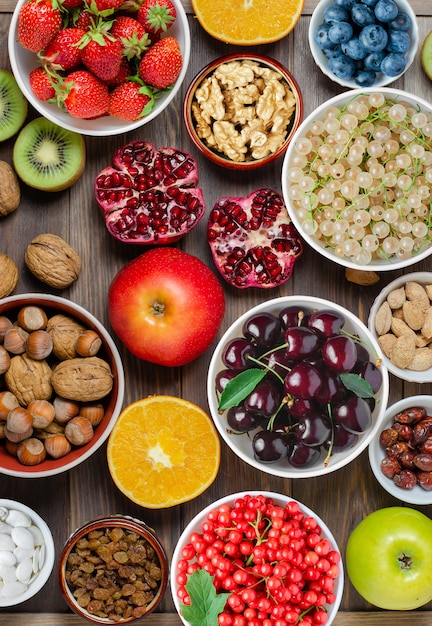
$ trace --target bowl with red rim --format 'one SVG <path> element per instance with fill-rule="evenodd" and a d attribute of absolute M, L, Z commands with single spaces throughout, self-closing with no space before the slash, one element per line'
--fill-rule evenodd
<path fill-rule="evenodd" d="M 284 154 L 295 131 L 303 119 L 303 97 L 297 81 L 288 69 L 275 59 L 262 55 L 247 53 L 234 53 L 213 60 L 198 72 L 189 85 L 183 103 L 183 119 L 190 139 L 199 152 L 212 162 L 222 167 L 238 170 L 251 170 L 267 165 Z M 279 108 L 270 101 L 277 96 L 281 103 Z M 271 89 L 273 94 L 266 95 Z"/>
<path fill-rule="evenodd" d="M 344 587 L 344 570 L 340 552 L 332 532 L 321 518 L 313 511 L 300 502 L 282 494 L 264 491 L 246 491 L 228 495 L 210 504 L 197 514 L 186 526 L 175 547 L 171 563 L 170 584 L 174 604 L 184 626 L 191 626 L 184 614 L 184 605 L 194 603 L 194 595 L 188 597 L 190 575 L 201 576 L 208 582 L 207 573 L 213 576 L 216 593 L 226 593 L 226 603 L 219 608 L 229 620 L 229 615 L 248 613 L 259 601 L 263 610 L 269 613 L 274 605 L 290 605 L 278 610 L 288 618 L 288 611 L 294 610 L 287 622 L 296 623 L 302 610 L 298 605 L 301 594 L 306 603 L 310 602 L 308 613 L 324 611 L 327 625 L 332 623 L 339 609 Z M 309 547 L 291 554 L 291 560 L 274 559 L 274 551 L 284 551 L 285 534 L 294 525 Z M 274 545 L 266 552 L 267 541 L 262 541 L 275 524 L 279 529 L 280 546 Z M 315 577 L 319 578 L 323 569 L 321 581 L 323 593 L 310 593 L 309 587 Z M 303 577 L 297 564 L 310 562 L 308 575 Z M 254 562 L 253 556 L 255 548 L 261 551 L 261 564 Z M 287 584 L 288 577 L 295 578 L 294 570 L 299 575 L 296 585 Z M 256 526 L 257 518 L 266 522 L 258 527 L 264 529 L 262 537 Z M 270 593 L 266 587 L 265 578 L 274 590 Z M 291 602 L 293 593 L 298 593 L 295 603 Z M 240 561 L 244 561 L 244 567 L 237 567 Z M 231 536 L 228 527 L 235 530 Z M 210 552 L 207 557 L 206 543 Z M 277 598 L 270 602 L 269 597 Z"/>
<path fill-rule="evenodd" d="M 170 105 L 179 93 L 187 71 L 190 57 L 190 31 L 186 13 L 180 0 L 171 0 L 176 10 L 176 20 L 162 36 L 172 36 L 177 39 L 182 54 L 183 64 L 179 75 L 172 88 L 160 91 L 156 99 L 154 108 L 146 115 L 134 121 L 127 121 L 110 115 L 106 115 L 93 119 L 81 119 L 72 116 L 60 108 L 54 103 L 38 99 L 34 94 L 30 84 L 29 76 L 31 71 L 41 65 L 37 55 L 21 46 L 17 36 L 18 17 L 22 6 L 29 0 L 18 0 L 12 16 L 8 38 L 8 48 L 11 67 L 16 80 L 22 92 L 31 105 L 43 116 L 59 126 L 83 135 L 94 136 L 110 136 L 130 132 L 152 121 Z M 114 15 L 108 19 L 113 19 Z"/>

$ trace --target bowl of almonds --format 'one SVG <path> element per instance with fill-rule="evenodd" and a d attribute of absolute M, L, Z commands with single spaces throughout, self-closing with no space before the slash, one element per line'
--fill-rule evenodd
<path fill-rule="evenodd" d="M 18 477 L 37 478 L 54 475 L 72 468 L 89 458 L 107 439 L 121 410 L 124 394 L 124 373 L 121 359 L 115 344 L 104 326 L 89 312 L 79 305 L 62 297 L 47 294 L 29 293 L 3 298 L 0 303 L 0 467 L 0 473 Z"/>
<path fill-rule="evenodd" d="M 388 284 L 380 293 L 375 300 L 371 308 L 368 321 L 369 329 L 380 346 L 383 353 L 389 372 L 401 379 L 410 382 L 421 383 L 432 382 L 432 273 L 426 272 L 416 272 L 400 276 Z"/>

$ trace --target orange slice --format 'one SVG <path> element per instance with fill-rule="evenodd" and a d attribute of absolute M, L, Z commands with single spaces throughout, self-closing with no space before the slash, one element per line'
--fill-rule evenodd
<path fill-rule="evenodd" d="M 220 441 L 212 420 L 203 409 L 186 400 L 171 396 L 155 395 L 136 401 L 123 409 L 109 437 L 107 448 L 107 455 L 109 470 L 115 484 L 129 499 L 143 507 L 154 509 L 170 507 L 190 500 L 199 495 L 215 480 L 220 464 Z"/>
<path fill-rule="evenodd" d="M 213 37 L 226 43 L 243 46 L 264 44 L 276 41 L 287 35 L 294 27 L 300 18 L 304 5 L 304 0 L 218 0 L 217 2 L 209 0 L 191 0 L 193 10 L 201 26 Z"/>

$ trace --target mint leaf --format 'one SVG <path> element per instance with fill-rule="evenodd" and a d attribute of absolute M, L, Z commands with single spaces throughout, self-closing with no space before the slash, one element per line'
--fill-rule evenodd
<path fill-rule="evenodd" d="M 189 622 L 191 626 L 217 626 L 218 616 L 224 609 L 227 600 L 230 594 L 226 593 L 217 594 L 213 582 L 214 577 L 204 570 L 196 569 L 189 578 L 185 586 L 191 601 L 190 605 L 181 604 L 182 617 Z"/>
<path fill-rule="evenodd" d="M 229 381 L 222 392 L 218 408 L 221 411 L 237 405 L 245 399 L 255 388 L 258 383 L 264 378 L 267 373 L 267 369 L 251 368 L 243 371 L 234 378 Z"/>
<path fill-rule="evenodd" d="M 340 373 L 340 378 L 346 388 L 351 391 L 355 393 L 358 397 L 365 398 L 372 398 L 374 395 L 373 390 L 371 386 L 367 381 L 357 374 L 349 373 Z"/>

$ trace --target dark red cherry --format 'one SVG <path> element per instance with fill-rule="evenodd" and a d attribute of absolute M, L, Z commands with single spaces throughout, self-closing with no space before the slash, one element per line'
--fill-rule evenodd
<path fill-rule="evenodd" d="M 320 341 L 317 333 L 313 330 L 306 327 L 299 326 L 297 327 L 290 327 L 285 331 L 286 351 L 288 358 L 299 360 L 312 355 L 317 352 L 317 351 L 320 346 Z"/>
<path fill-rule="evenodd" d="M 362 398 L 352 394 L 350 397 L 339 404 L 335 406 L 333 413 L 335 420 L 350 432 L 357 434 L 363 433 L 371 426 L 372 420 L 372 414 L 369 404 Z"/>
<path fill-rule="evenodd" d="M 281 403 L 282 395 L 280 387 L 268 379 L 263 379 L 248 396 L 244 401 L 244 405 L 247 410 L 251 412 L 260 414 L 269 417 L 275 414 Z"/>
<path fill-rule="evenodd" d="M 292 446 L 288 454 L 287 460 L 290 465 L 296 468 L 300 468 L 308 466 L 313 464 L 319 458 L 321 453 L 319 447 L 307 446 L 300 442 L 295 442 Z"/>
<path fill-rule="evenodd" d="M 357 443 L 359 435 L 348 431 L 340 424 L 334 423 L 333 426 L 333 437 L 328 440 L 324 445 L 325 449 L 330 449 L 334 452 L 338 452 L 353 446 Z"/>
<path fill-rule="evenodd" d="M 331 431 L 331 423 L 328 417 L 320 414 L 309 414 L 299 418 L 297 427 L 296 428 L 296 440 L 307 446 L 319 446 L 329 439 Z"/>
<path fill-rule="evenodd" d="M 255 429 L 259 424 L 259 420 L 256 414 L 254 414 L 246 409 L 242 403 L 241 405 L 234 407 L 230 408 L 227 413 L 227 420 L 228 424 L 231 428 L 237 432 L 248 432 Z"/>
<path fill-rule="evenodd" d="M 343 326 L 345 322 L 344 316 L 338 312 L 330 310 L 319 310 L 311 313 L 308 322 L 308 327 L 313 329 L 324 337 L 329 337 L 333 335 L 339 334 L 340 330 Z"/>
<path fill-rule="evenodd" d="M 287 450 L 288 450 L 286 437 L 282 433 L 267 430 L 263 430 L 256 433 L 252 441 L 252 448 L 256 459 L 261 462 L 266 463 L 271 463 L 279 461 L 287 456 Z"/>
<path fill-rule="evenodd" d="M 285 378 L 284 383 L 285 392 L 297 398 L 308 399 L 313 399 L 321 387 L 323 382 L 321 374 L 315 367 L 306 362 L 300 362 L 292 368 Z"/>
<path fill-rule="evenodd" d="M 372 389 L 373 393 L 377 393 L 381 387 L 383 378 L 382 373 L 380 368 L 370 361 L 365 361 L 367 362 L 362 363 L 358 369 L 356 367 L 356 371 L 359 375 L 361 377 L 369 383 Z"/>
<path fill-rule="evenodd" d="M 314 400 L 310 399 L 300 398 L 293 398 L 289 406 L 289 412 L 292 417 L 297 418 L 307 414 L 315 411 L 315 405 Z"/>
<path fill-rule="evenodd" d="M 229 382 L 239 374 L 239 373 L 244 370 L 226 369 L 219 371 L 215 378 L 215 382 L 216 390 L 221 393 L 225 388 L 228 382 Z"/>
<path fill-rule="evenodd" d="M 256 344 L 260 348 L 270 348 L 277 345 L 281 334 L 282 326 L 279 318 L 272 314 L 267 312 L 262 312 L 252 316 L 244 323 L 242 332 L 245 338 L 252 343 Z"/>
<path fill-rule="evenodd" d="M 256 348 L 244 338 L 235 338 L 229 341 L 228 341 L 222 353 L 221 357 L 222 361 L 227 368 L 234 369 L 243 369 L 248 368 L 254 365 L 254 363 L 248 359 L 249 356 L 256 357 Z"/>
<path fill-rule="evenodd" d="M 295 305 L 284 308 L 279 314 L 279 318 L 282 324 L 282 328 L 286 330 L 290 327 L 305 325 L 309 316 L 309 312 L 305 308 Z"/>
<path fill-rule="evenodd" d="M 278 374 L 284 378 L 287 373 L 291 369 L 295 362 L 288 358 L 284 349 L 276 349 L 266 355 L 262 360 L 265 365 L 270 369 Z"/>
<path fill-rule="evenodd" d="M 350 337 L 343 335 L 336 335 L 326 339 L 322 347 L 322 355 L 327 366 L 340 373 L 344 372 L 344 373 L 352 371 L 357 361 L 357 350 L 355 341 Z"/>
<path fill-rule="evenodd" d="M 326 367 L 321 373 L 323 382 L 321 387 L 318 391 L 314 398 L 317 403 L 324 405 L 331 403 L 339 402 L 344 399 L 347 394 L 346 388 L 341 381 L 337 372 Z"/>

